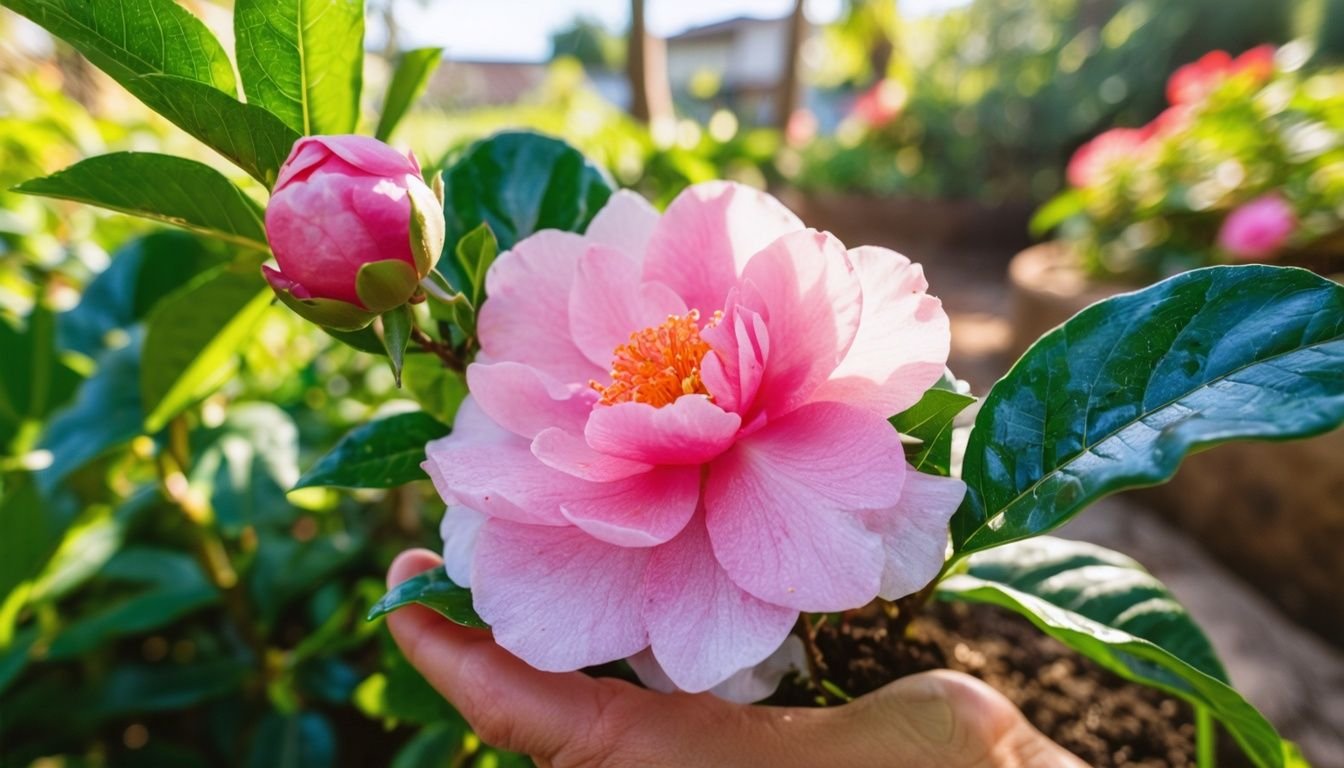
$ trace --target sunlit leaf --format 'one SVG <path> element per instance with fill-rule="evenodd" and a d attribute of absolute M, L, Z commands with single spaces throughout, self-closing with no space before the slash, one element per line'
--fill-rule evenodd
<path fill-rule="evenodd" d="M 294 487 L 329 486 L 353 488 L 389 488 L 426 477 L 419 465 L 425 460 L 425 443 L 448 434 L 450 429 L 422 411 L 397 414 L 363 424 L 342 437 L 335 447 L 302 476 Z"/>
<path fill-rule="evenodd" d="M 920 441 L 918 445 L 907 452 L 907 458 L 917 471 L 945 476 L 950 473 L 953 422 L 957 414 L 974 402 L 975 398 L 946 389 L 934 388 L 927 391 L 915 405 L 893 417 L 891 421 L 901 435 L 911 437 Z"/>
<path fill-rule="evenodd" d="M 375 133 L 376 138 L 387 141 L 402 118 L 415 100 L 419 97 L 442 58 L 443 48 L 422 48 L 404 52 L 400 56 L 388 87 Z"/>
<path fill-rule="evenodd" d="M 478 616 L 473 608 L 470 591 L 453 583 L 443 568 L 432 568 L 395 586 L 369 611 L 368 619 L 372 620 L 412 603 L 419 604 L 434 610 L 455 623 L 473 628 L 488 628 L 483 620 Z"/>
<path fill-rule="evenodd" d="M 353 133 L 358 118 L 363 62 L 364 7 L 362 0 L 237 0 L 234 5 L 235 50 L 247 100 L 268 110 L 301 135 Z"/>
<path fill-rule="evenodd" d="M 1233 439 L 1284 439 L 1317 435 L 1344 423 L 1344 287 L 1301 269 L 1261 266 L 1212 267 L 1186 273 L 1146 289 L 1095 304 L 1037 342 L 987 396 L 968 443 L 963 471 L 969 492 L 950 525 L 955 549 L 964 554 L 1053 530 L 1105 494 L 1168 480 L 1188 452 Z"/>

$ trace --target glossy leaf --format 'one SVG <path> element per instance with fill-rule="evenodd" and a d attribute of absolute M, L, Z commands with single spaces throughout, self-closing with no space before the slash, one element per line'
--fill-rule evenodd
<path fill-rule="evenodd" d="M 188 79 L 166 75 L 149 75 L 137 79 L 137 94 L 155 110 L 193 136 L 225 157 L 269 188 L 274 182 L 279 170 L 300 135 L 268 111 L 256 105 L 243 103 L 229 95 Z"/>
<path fill-rule="evenodd" d="M 421 411 L 393 415 L 361 425 L 342 437 L 334 448 L 301 477 L 295 487 L 330 486 L 353 488 L 389 488 L 426 477 L 419 464 L 425 460 L 425 443 L 448 434 L 450 429 Z"/>
<path fill-rule="evenodd" d="M 412 603 L 420 604 L 437 612 L 457 624 L 475 628 L 484 628 L 488 627 L 476 613 L 472 605 L 470 590 L 453 583 L 443 568 L 433 568 L 394 586 L 370 611 L 367 619 L 372 620 Z"/>
<path fill-rule="evenodd" d="M 388 87 L 375 133 L 376 138 L 387 141 L 406 112 L 423 91 L 442 58 L 443 48 L 422 48 L 404 52 L 400 56 Z"/>
<path fill-rule="evenodd" d="M 202 163 L 168 155 L 140 152 L 120 152 L 89 158 L 47 177 L 27 181 L 14 188 L 19 192 L 76 201 L 165 222 L 190 229 L 244 247 L 265 250 L 267 246 L 261 208 L 219 172 Z"/>
<path fill-rule="evenodd" d="M 613 187 L 603 173 L 574 148 L 561 141 L 530 132 L 503 132 L 473 145 L 444 172 L 445 191 L 446 247 L 453 247 L 467 233 L 484 222 L 489 225 L 502 251 L 511 248 L 517 241 L 541 229 L 552 228 L 580 233 L 609 197 Z M 440 260 L 441 269 L 455 288 L 466 292 L 471 286 L 452 258 Z"/>
<path fill-rule="evenodd" d="M 970 556 L 968 573 L 950 577 L 938 586 L 940 598 L 997 605 L 1021 614 L 1047 634 L 1125 679 L 1158 688 L 1207 709 L 1222 723 L 1259 767 L 1282 766 L 1283 745 L 1272 725 L 1226 683 L 1226 673 L 1206 637 L 1166 588 L 1129 557 L 1092 545 L 1047 536 Z"/>
<path fill-rule="evenodd" d="M 121 333 L 127 331 L 153 309 L 159 301 L 206 270 L 220 266 L 225 257 L 219 248 L 207 247 L 207 241 L 185 232 L 159 231 L 130 241 L 114 253 L 110 265 L 88 285 L 76 307 L 57 316 L 59 345 L 93 358 Z"/>
<path fill-rule="evenodd" d="M 263 106 L 300 135 L 353 133 L 358 118 L 363 61 L 364 11 L 362 0 L 237 0 L 234 6 L 235 49 L 238 59 L 238 67 L 248 102 Z"/>
<path fill-rule="evenodd" d="M 237 92 L 231 63 L 225 50 L 200 20 L 171 0 L 5 0 L 4 5 L 28 18 L 71 45 L 97 66 L 137 96 L 138 76 L 157 74 L 171 75 L 195 81 L 229 95 Z"/>
<path fill-rule="evenodd" d="M 240 265 L 205 274 L 164 300 L 148 319 L 142 359 L 141 391 L 147 432 L 156 432 L 176 415 L 208 395 L 231 378 L 236 370 L 238 354 L 271 301 L 271 290 L 263 286 L 254 269 Z"/>
<path fill-rule="evenodd" d="M 1148 288 L 1096 304 L 1041 339 L 987 395 L 969 441 L 962 473 L 969 493 L 950 525 L 955 550 L 967 554 L 1058 528 L 1088 504 L 1112 492 L 1168 480 L 1186 453 L 1233 439 L 1286 439 L 1320 434 L 1344 423 L 1344 287 L 1304 270 L 1261 266 L 1211 267 L 1186 273 Z"/>
<path fill-rule="evenodd" d="M 917 439 L 920 443 L 907 449 L 907 459 L 918 471 L 945 476 L 950 474 L 953 422 L 958 413 L 974 402 L 976 398 L 945 389 L 932 388 L 914 406 L 891 418 L 891 422 L 901 435 Z"/>
<path fill-rule="evenodd" d="M 478 310 L 484 298 L 485 282 L 486 273 L 499 254 L 499 245 L 488 224 L 483 223 L 461 237 L 453 251 L 457 263 L 471 288 L 467 295 L 473 307 Z"/>

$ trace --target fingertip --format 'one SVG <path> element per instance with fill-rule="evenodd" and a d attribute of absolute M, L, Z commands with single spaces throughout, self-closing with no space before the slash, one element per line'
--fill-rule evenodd
<path fill-rule="evenodd" d="M 442 566 L 442 560 L 438 555 L 426 549 L 420 548 L 405 551 L 399 554 L 393 561 L 389 568 L 387 578 L 387 587 L 392 587 L 418 574 Z"/>

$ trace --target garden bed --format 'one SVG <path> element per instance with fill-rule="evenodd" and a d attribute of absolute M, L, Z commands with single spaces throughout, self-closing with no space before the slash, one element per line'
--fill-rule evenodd
<path fill-rule="evenodd" d="M 1195 759 L 1193 712 L 1185 702 L 1151 688 L 1129 683 L 1039 632 L 1020 616 L 991 606 L 934 603 L 912 623 L 902 639 L 893 637 L 893 623 L 880 611 L 857 612 L 817 628 L 817 644 L 829 679 L 855 697 L 879 688 L 894 679 L 929 670 L 949 668 L 979 677 L 1007 696 L 1039 730 L 1093 766 L 1143 768 L 1194 765 Z M 795 682 L 784 687 L 770 703 L 806 706 L 812 704 L 817 693 Z M 1249 766 L 1230 740 L 1222 739 L 1219 766 Z"/>

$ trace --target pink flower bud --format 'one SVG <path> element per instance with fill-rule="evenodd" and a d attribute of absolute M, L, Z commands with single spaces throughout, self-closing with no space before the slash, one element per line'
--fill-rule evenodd
<path fill-rule="evenodd" d="M 1225 220 L 1218 237 L 1218 245 L 1238 259 L 1248 261 L 1267 257 L 1284 246 L 1296 226 L 1295 212 L 1284 199 L 1276 194 L 1270 194 L 1249 202 L 1234 210 Z"/>
<path fill-rule="evenodd" d="M 266 234 L 280 270 L 262 269 L 269 283 L 293 307 L 295 299 L 330 308 L 337 301 L 368 313 L 378 313 L 407 302 L 415 292 L 419 281 L 430 271 L 442 246 L 443 218 L 441 204 L 422 178 L 414 155 L 403 155 L 375 138 L 352 135 L 306 137 L 298 141 L 280 171 L 265 215 Z M 309 318 L 327 325 L 324 318 Z"/>

